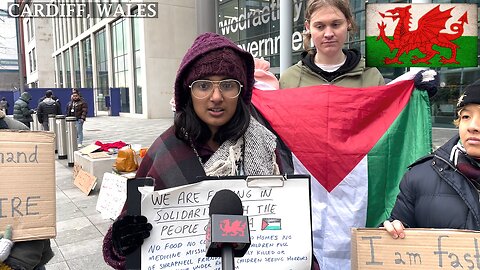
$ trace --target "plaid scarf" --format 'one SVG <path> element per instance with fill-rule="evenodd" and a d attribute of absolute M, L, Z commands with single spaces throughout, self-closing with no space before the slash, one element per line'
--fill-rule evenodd
<path fill-rule="evenodd" d="M 452 149 L 450 156 L 450 159 L 458 170 L 470 180 L 477 190 L 480 190 L 480 167 L 478 162 L 467 154 L 465 149 L 463 145 L 459 142 Z"/>
<path fill-rule="evenodd" d="M 263 126 L 255 119 L 251 118 L 250 124 L 245 133 L 241 138 L 235 141 L 231 140 L 225 141 L 203 166 L 205 169 L 206 175 L 213 176 L 257 175 L 265 175 L 280 174 L 279 168 L 276 162 L 276 156 L 275 152 L 276 146 L 276 136 Z"/>

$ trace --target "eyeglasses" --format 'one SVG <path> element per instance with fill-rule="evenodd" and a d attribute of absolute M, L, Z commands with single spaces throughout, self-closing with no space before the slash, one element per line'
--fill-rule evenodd
<path fill-rule="evenodd" d="M 240 93 L 243 86 L 239 81 L 232 79 L 226 79 L 218 81 L 204 80 L 197 80 L 193 82 L 190 86 L 192 94 L 195 98 L 199 99 L 203 99 L 209 97 L 213 93 L 214 89 L 214 85 L 217 85 L 223 97 L 228 98 L 234 98 L 238 97 Z"/>

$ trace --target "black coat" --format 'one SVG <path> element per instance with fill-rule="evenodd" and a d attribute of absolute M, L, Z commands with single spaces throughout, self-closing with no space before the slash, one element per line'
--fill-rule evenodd
<path fill-rule="evenodd" d="M 48 115 L 52 114 L 55 115 L 59 115 L 62 113 L 60 108 L 56 101 L 50 98 L 45 98 L 44 100 L 40 102 L 37 108 L 37 113 L 38 121 L 39 123 L 43 123 L 44 121 L 48 121 Z"/>
<path fill-rule="evenodd" d="M 390 220 L 397 219 L 403 222 L 406 227 L 417 228 L 440 228 L 463 229 L 480 230 L 480 209 L 479 194 L 477 190 L 469 180 L 455 168 L 455 166 L 449 160 L 451 150 L 457 143 L 460 137 L 457 135 L 429 156 L 424 157 L 413 164 L 410 169 L 404 176 L 400 184 L 400 191 L 391 214 Z"/>
<path fill-rule="evenodd" d="M 14 119 L 15 119 L 19 121 L 28 125 L 32 121 L 32 117 L 31 115 L 33 111 L 29 108 L 29 101 L 31 100 L 31 96 L 28 92 L 24 92 L 16 102 L 15 100 L 13 113 Z"/>
<path fill-rule="evenodd" d="M 82 119 L 83 119 L 85 122 L 88 111 L 88 106 L 86 102 L 82 99 L 78 100 L 77 102 L 71 101 L 67 104 L 66 112 L 66 116 L 75 116 L 77 120 Z"/>

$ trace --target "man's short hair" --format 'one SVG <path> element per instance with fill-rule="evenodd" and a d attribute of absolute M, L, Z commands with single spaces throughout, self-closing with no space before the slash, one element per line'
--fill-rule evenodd
<path fill-rule="evenodd" d="M 45 92 L 45 96 L 49 98 L 53 95 L 53 91 L 52 90 L 48 90 Z"/>

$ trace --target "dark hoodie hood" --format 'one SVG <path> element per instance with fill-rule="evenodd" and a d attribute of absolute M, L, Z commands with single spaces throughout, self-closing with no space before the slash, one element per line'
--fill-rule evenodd
<path fill-rule="evenodd" d="M 26 92 L 24 92 L 22 93 L 20 98 L 26 102 L 28 103 L 31 99 L 31 97 L 30 93 Z"/>
<path fill-rule="evenodd" d="M 47 98 L 43 99 L 43 102 L 48 105 L 51 105 L 55 103 L 55 100 L 51 98 Z"/>
<path fill-rule="evenodd" d="M 301 54 L 302 56 L 302 63 L 308 67 L 314 72 L 321 76 L 329 82 L 342 75 L 351 71 L 357 66 L 361 59 L 361 55 L 359 51 L 355 49 L 342 49 L 347 58 L 344 64 L 337 70 L 333 72 L 329 72 L 325 71 L 320 68 L 315 64 L 314 59 L 316 53 L 315 49 L 312 54 L 305 51 Z"/>

